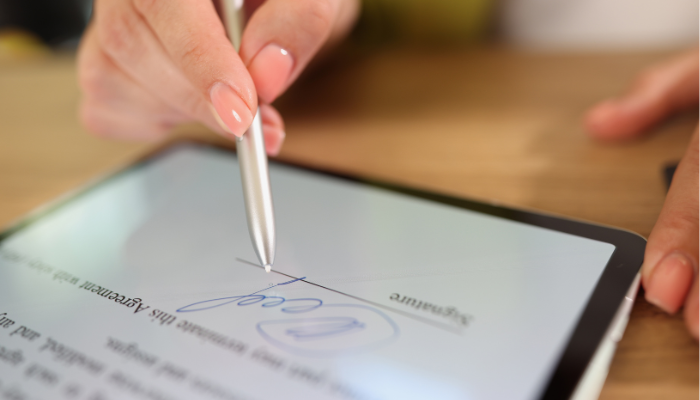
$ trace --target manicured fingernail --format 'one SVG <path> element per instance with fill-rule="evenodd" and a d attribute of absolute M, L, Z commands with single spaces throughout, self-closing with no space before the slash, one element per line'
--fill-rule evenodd
<path fill-rule="evenodd" d="M 647 284 L 645 298 L 651 303 L 671 314 L 676 313 L 683 303 L 692 283 L 694 274 L 694 269 L 693 262 L 686 256 L 679 252 L 673 252 L 664 258 L 652 271 L 649 283 Z"/>
<path fill-rule="evenodd" d="M 285 87 L 292 71 L 294 64 L 294 60 L 291 54 L 286 50 L 275 44 L 268 44 L 254 57 L 248 67 L 249 72 L 255 84 L 259 99 L 260 98 L 267 103 L 271 103 L 282 91 Z"/>
<path fill-rule="evenodd" d="M 267 125 L 263 125 L 263 128 L 265 139 L 266 150 L 269 156 L 277 156 L 281 150 L 284 140 L 286 136 L 285 132 L 278 128 L 273 126 Z"/>
<path fill-rule="evenodd" d="M 210 96 L 212 104 L 217 114 L 223 125 L 227 127 L 229 132 L 238 137 L 242 136 L 252 122 L 253 115 L 245 103 L 227 84 L 221 83 L 217 83 L 212 88 L 210 92 Z"/>
<path fill-rule="evenodd" d="M 209 107 L 212 114 L 214 118 L 217 123 L 225 133 L 229 135 L 233 135 L 233 133 L 226 125 L 219 115 L 215 108 L 210 103 Z"/>

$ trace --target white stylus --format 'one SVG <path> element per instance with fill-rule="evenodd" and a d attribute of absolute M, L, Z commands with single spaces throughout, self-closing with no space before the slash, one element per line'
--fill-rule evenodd
<path fill-rule="evenodd" d="M 260 113 L 259 108 L 250 127 L 241 137 L 236 140 L 249 233 L 257 256 L 266 271 L 270 272 L 275 256 L 275 232 L 274 213 L 269 178 L 267 157 L 266 153 Z M 241 40 L 244 22 L 243 0 L 213 0 L 228 36 L 237 52 L 240 48 Z"/>

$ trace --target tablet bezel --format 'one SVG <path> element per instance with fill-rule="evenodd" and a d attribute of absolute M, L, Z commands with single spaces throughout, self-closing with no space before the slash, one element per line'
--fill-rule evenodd
<path fill-rule="evenodd" d="M 271 161 L 274 163 L 380 189 L 514 221 L 612 244 L 615 249 L 586 304 L 573 332 L 568 339 L 567 344 L 538 399 L 545 400 L 568 398 L 572 395 L 614 318 L 618 309 L 635 278 L 642 264 L 646 241 L 642 236 L 629 231 L 537 212 L 524 210 L 481 202 L 346 174 L 321 170 L 296 163 Z M 107 183 L 118 176 L 156 161 L 180 146 L 198 147 L 210 151 L 221 151 L 235 158 L 234 148 L 198 140 L 178 140 L 167 143 L 151 152 L 140 160 L 83 188 L 68 194 L 30 214 L 0 233 L 0 243 L 16 232 L 30 225 L 45 215 Z"/>

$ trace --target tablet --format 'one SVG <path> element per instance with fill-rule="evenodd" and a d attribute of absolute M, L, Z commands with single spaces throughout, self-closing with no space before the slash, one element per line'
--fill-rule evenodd
<path fill-rule="evenodd" d="M 257 262 L 248 233 L 236 155 L 229 150 L 199 143 L 180 143 L 38 211 L 0 235 L 0 393 L 4 399 L 203 399 L 558 399 L 570 397 L 615 324 L 615 318 L 641 266 L 645 240 L 634 233 L 586 223 L 276 163 L 270 165 L 277 229 L 277 257 L 271 273 L 266 273 Z"/>

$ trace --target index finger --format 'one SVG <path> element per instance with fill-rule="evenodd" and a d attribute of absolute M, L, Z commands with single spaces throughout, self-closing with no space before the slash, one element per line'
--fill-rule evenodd
<path fill-rule="evenodd" d="M 254 84 L 246 68 L 228 38 L 212 2 L 196 0 L 133 0 L 135 9 L 143 16 L 174 62 L 197 89 L 210 99 L 219 116 L 232 132 L 238 136 L 242 135 L 251 123 L 257 106 L 257 97 Z"/>

